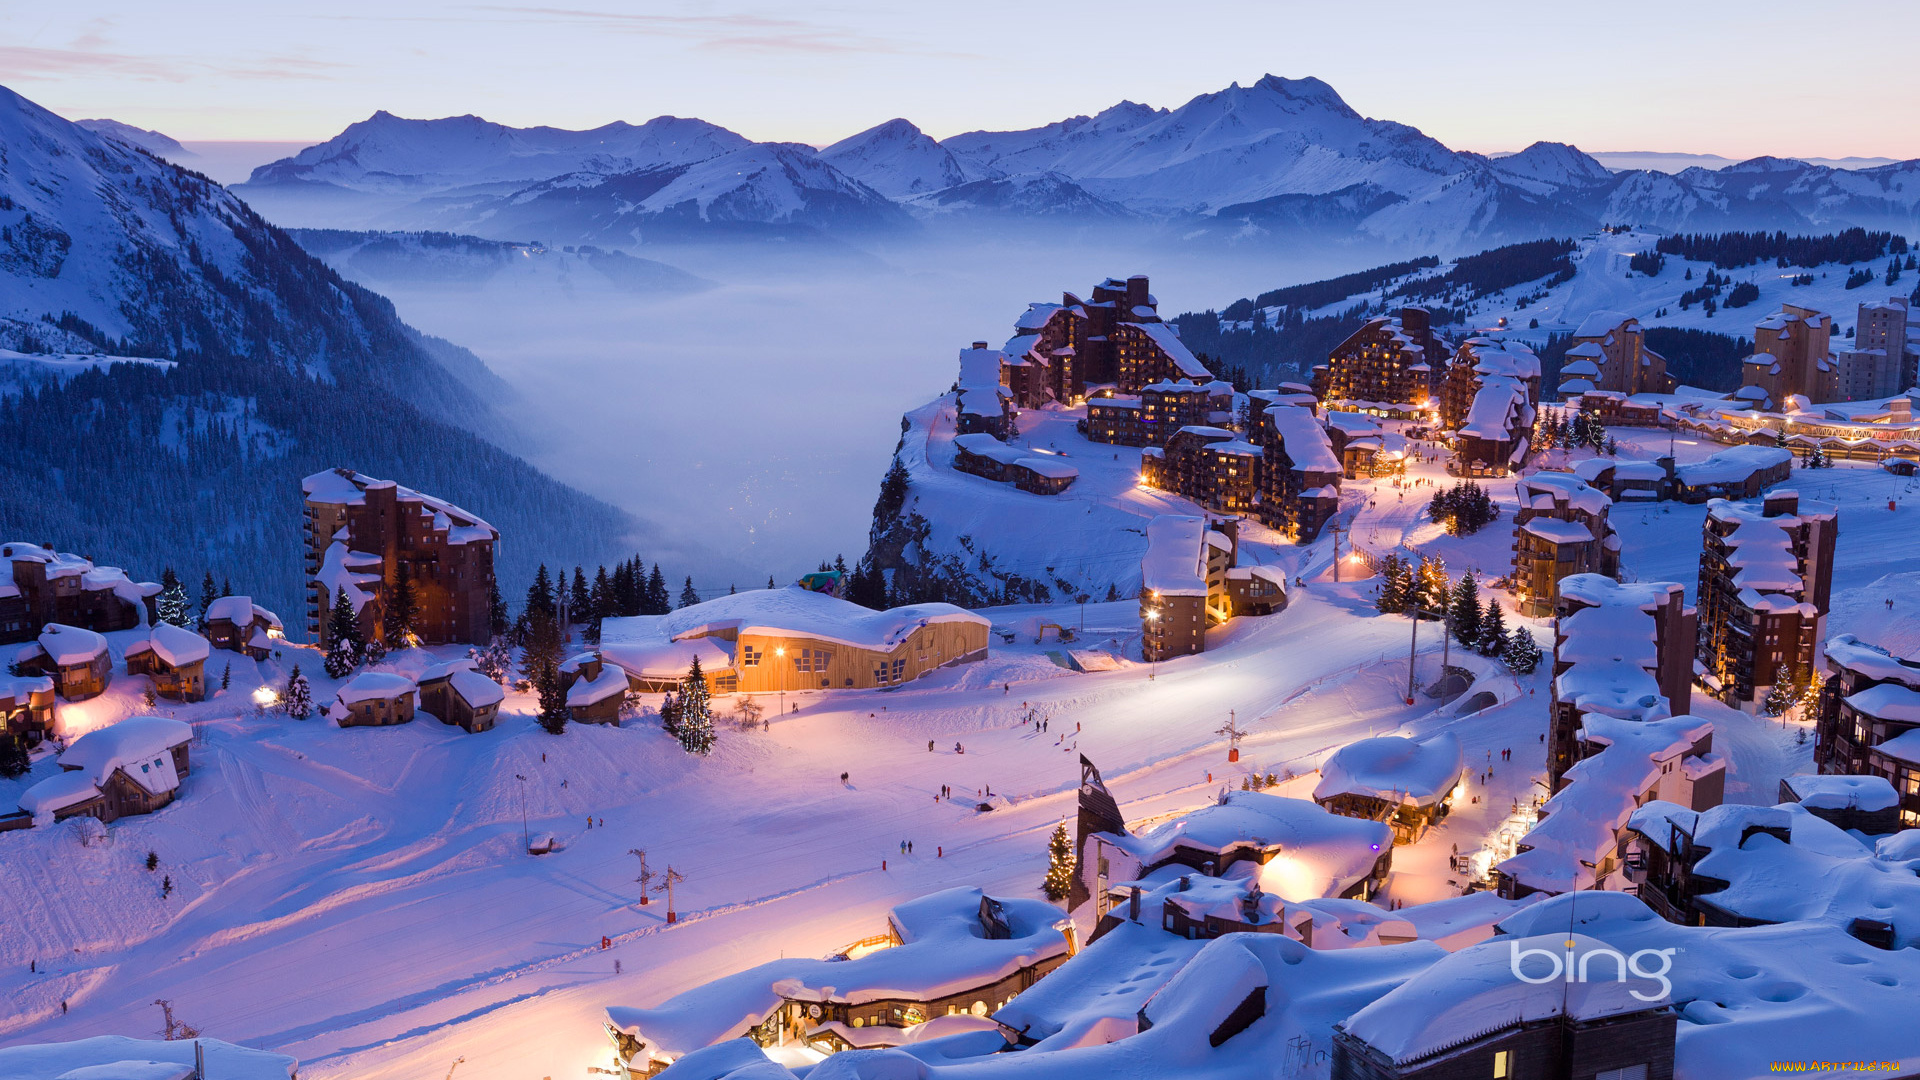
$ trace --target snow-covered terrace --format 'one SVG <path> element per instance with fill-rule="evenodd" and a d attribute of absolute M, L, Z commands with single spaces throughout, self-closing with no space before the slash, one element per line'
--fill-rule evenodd
<path fill-rule="evenodd" d="M 1341 747 L 1320 765 L 1321 778 L 1312 795 L 1317 802 L 1345 794 L 1361 795 L 1394 803 L 1425 807 L 1444 801 L 1464 774 L 1464 754 L 1457 736 L 1445 731 L 1421 741 L 1395 735 L 1366 739 Z"/>

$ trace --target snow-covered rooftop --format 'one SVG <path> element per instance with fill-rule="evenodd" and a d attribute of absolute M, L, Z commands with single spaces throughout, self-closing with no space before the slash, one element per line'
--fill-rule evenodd
<path fill-rule="evenodd" d="M 0 1049 L 0 1080 L 188 1080 L 195 1075 L 196 1054 L 204 1056 L 207 1080 L 291 1080 L 299 1063 L 289 1056 L 252 1049 L 205 1037 L 167 1041 L 133 1039 L 120 1036 L 97 1036 L 69 1042 L 12 1045 Z"/>
<path fill-rule="evenodd" d="M 1743 482 L 1755 473 L 1790 463 L 1793 455 L 1787 449 L 1754 445 L 1741 445 L 1722 450 L 1701 461 L 1676 465 L 1675 474 L 1680 483 L 1690 486 Z"/>
<path fill-rule="evenodd" d="M 583 678 L 578 679 L 570 686 L 566 695 L 566 704 L 569 708 L 589 706 L 614 697 L 624 696 L 629 686 L 626 672 L 615 664 L 604 664 L 598 677 L 590 680 Z"/>
<path fill-rule="evenodd" d="M 1395 735 L 1376 737 L 1345 745 L 1320 765 L 1321 778 L 1312 795 L 1316 801 L 1344 794 L 1354 794 L 1417 806 L 1430 806 L 1442 801 L 1458 782 L 1464 771 L 1464 753 L 1457 736 L 1445 731 L 1421 741 Z"/>
<path fill-rule="evenodd" d="M 363 671 L 342 685 L 337 692 L 339 702 L 349 705 L 372 700 L 394 699 L 414 692 L 416 685 L 412 679 L 398 673 L 373 671 Z"/>
<path fill-rule="evenodd" d="M 216 599 L 206 610 L 207 620 L 226 620 L 238 625 L 244 625 L 256 619 L 265 620 L 270 626 L 279 627 L 283 624 L 276 614 L 254 603 L 250 596 L 232 595 Z"/>
<path fill-rule="evenodd" d="M 1812 809 L 1878 811 L 1897 806 L 1899 798 L 1891 782 L 1880 775 L 1800 774 L 1786 778 L 1784 782 L 1802 806 Z"/>
<path fill-rule="evenodd" d="M 108 652 L 108 644 L 105 637 L 91 630 L 50 622 L 44 626 L 37 639 L 39 644 L 53 663 L 62 667 L 89 663 Z"/>
<path fill-rule="evenodd" d="M 1637 329 L 1637 321 L 1623 312 L 1609 310 L 1598 310 L 1586 315 L 1572 335 L 1576 340 L 1603 339 L 1615 330 L 1623 327 L 1628 330 Z"/>
<path fill-rule="evenodd" d="M 1630 976 L 1624 982 L 1606 978 L 1556 983 L 1553 992 L 1542 992 L 1540 980 L 1566 953 L 1569 940 L 1576 955 L 1607 948 L 1605 943 L 1583 934 L 1561 931 L 1489 942 L 1450 954 L 1353 1015 L 1345 1024 L 1346 1031 L 1401 1066 L 1505 1028 L 1563 1016 L 1575 1021 L 1589 1021 L 1656 1008 L 1669 1002 L 1657 981 Z M 1534 949 L 1545 956 L 1525 955 Z"/>
<path fill-rule="evenodd" d="M 1058 908 L 1042 901 L 1020 898 L 999 899 L 1012 936 L 1004 939 L 989 938 L 979 916 L 983 893 L 977 888 L 959 887 L 925 896 L 897 907 L 890 918 L 905 943 L 841 961 L 797 958 L 773 961 L 706 983 L 650 1008 L 607 1007 L 608 1023 L 648 1044 L 647 1053 L 675 1057 L 741 1034 L 788 998 L 857 1004 L 889 998 L 929 999 L 988 985 L 1021 968 L 1067 952 L 1066 940 L 1057 926 L 1066 915 Z"/>
<path fill-rule="evenodd" d="M 1205 597 L 1208 593 L 1206 570 L 1206 541 L 1210 526 L 1204 517 L 1185 515 L 1161 515 L 1151 520 L 1147 527 L 1147 550 L 1142 562 L 1142 585 L 1147 592 L 1167 596 L 1190 596 Z"/>
<path fill-rule="evenodd" d="M 1383 852 L 1392 848 L 1392 830 L 1384 823 L 1332 814 L 1310 800 L 1286 798 L 1259 792 L 1229 792 L 1226 801 L 1204 807 L 1139 835 L 1113 838 L 1113 845 L 1135 857 L 1143 868 L 1169 859 L 1178 847 L 1221 854 L 1234 847 L 1278 848 L 1278 852 L 1256 872 L 1264 890 L 1289 901 L 1338 896 L 1369 875 Z"/>
<path fill-rule="evenodd" d="M 626 666 L 621 658 L 628 646 L 650 647 L 721 633 L 800 637 L 876 651 L 891 651 L 921 627 L 935 623 L 964 622 L 987 626 L 987 619 L 950 604 L 928 603 L 877 611 L 795 585 L 777 589 L 748 590 L 682 608 L 666 615 L 603 619 L 601 645 L 602 655 Z"/>
<path fill-rule="evenodd" d="M 147 790 L 157 793 L 177 787 L 179 780 L 174 770 L 171 750 L 192 740 L 193 729 L 183 721 L 153 716 L 134 716 L 88 733 L 75 740 L 58 759 L 64 769 L 77 770 L 95 784 L 103 784 L 116 769 L 124 769 Z"/>
<path fill-rule="evenodd" d="M 381 480 L 355 472 L 339 470 L 325 470 L 303 478 L 303 492 L 309 502 L 333 505 L 364 505 L 366 489 L 393 487 L 398 503 L 419 503 L 427 513 L 435 514 L 435 526 L 448 530 L 448 544 L 458 544 L 499 539 L 497 530 L 482 518 L 447 501 L 386 480 Z"/>
<path fill-rule="evenodd" d="M 499 684 L 471 669 L 458 669 L 451 674 L 450 685 L 472 708 L 480 708 L 501 703 L 504 699 L 504 690 Z"/>
<path fill-rule="evenodd" d="M 1169 358 L 1184 377 L 1202 381 L 1211 379 L 1211 373 L 1205 366 L 1180 339 L 1176 330 L 1171 324 L 1159 322 L 1142 322 L 1129 324 L 1149 337 Z"/>
<path fill-rule="evenodd" d="M 1334 453 L 1326 430 L 1308 408 L 1291 405 L 1274 405 L 1268 407 L 1265 414 L 1280 442 L 1283 453 L 1293 462 L 1293 468 L 1298 471 L 1340 473 L 1343 468 L 1339 457 Z"/>
<path fill-rule="evenodd" d="M 162 621 L 154 623 L 147 637 L 128 644 L 125 651 L 131 655 L 149 648 L 168 665 L 176 668 L 192 663 L 205 661 L 210 656 L 210 644 L 204 637 L 192 631 Z"/>

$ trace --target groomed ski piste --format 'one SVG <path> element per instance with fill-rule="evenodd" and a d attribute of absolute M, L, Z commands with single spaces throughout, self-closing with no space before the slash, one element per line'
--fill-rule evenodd
<path fill-rule="evenodd" d="M 728 722 L 735 699 L 718 698 L 718 746 L 709 758 L 690 757 L 650 719 L 542 733 L 530 694 L 509 693 L 495 730 L 471 735 L 423 715 L 400 727 L 346 729 L 255 708 L 256 691 L 280 687 L 298 661 L 322 710 L 335 692 L 313 650 L 285 647 L 265 662 L 215 651 L 207 684 L 230 683 L 209 702 L 148 708 L 118 660 L 135 631 L 110 634 L 117 676 L 105 696 L 59 708 L 68 737 L 152 711 L 193 724 L 192 769 L 173 805 L 108 825 L 104 844 L 70 821 L 0 835 L 0 900 L 14 928 L 0 943 L 0 1043 L 16 1046 L 110 1035 L 150 1038 L 163 1022 L 157 999 L 208 1037 L 299 1059 L 301 1077 L 374 1080 L 442 1076 L 457 1058 L 460 1078 L 579 1077 L 612 1064 L 602 1021 L 607 1005 L 648 1007 L 721 976 L 785 956 L 825 957 L 876 931 L 894 905 L 959 885 L 1006 897 L 1038 897 L 1049 833 L 1075 814 L 1079 754 L 1095 761 L 1136 829 L 1203 807 L 1253 775 L 1289 777 L 1270 793 L 1309 798 L 1317 764 L 1342 745 L 1371 736 L 1454 734 L 1464 751 L 1469 791 L 1418 844 L 1397 849 L 1382 903 L 1421 904 L 1461 892 L 1449 858 L 1510 842 L 1540 778 L 1550 662 L 1525 678 L 1453 646 L 1449 660 L 1477 674 L 1469 694 L 1445 705 L 1419 692 L 1406 704 L 1410 620 L 1374 611 L 1372 580 L 1352 561 L 1334 583 L 1331 540 L 1295 547 L 1266 533 L 1248 544 L 1253 560 L 1284 567 L 1294 585 L 1284 612 L 1234 620 L 1208 633 L 1207 652 L 1151 665 L 1141 661 L 1134 601 L 986 609 L 995 628 L 990 655 L 890 691 L 797 691 L 764 695 L 766 731 Z M 1920 564 L 1914 483 L 1861 462 L 1794 476 L 1802 498 L 1836 504 L 1841 528 L 1830 633 L 1852 633 L 1900 652 L 1920 647 Z M 1493 577 L 1505 571 L 1512 530 L 1513 487 L 1492 482 L 1503 516 L 1474 536 L 1449 537 L 1423 513 L 1436 484 L 1453 484 L 1435 461 L 1415 461 L 1408 480 L 1347 481 L 1341 497 L 1352 540 L 1372 552 L 1424 552 Z M 1102 550 L 1099 532 L 1191 505 L 1131 486 L 1123 449 L 1084 443 L 1066 425 L 1041 439 L 1111 472 L 1081 466 L 1080 486 L 1031 523 L 1036 547 Z M 1813 770 L 1801 724 L 1741 714 L 1696 694 L 1690 711 L 1715 723 L 1715 750 L 1728 758 L 1727 801 L 1772 805 L 1781 777 Z M 1694 586 L 1705 506 L 1615 507 L 1628 574 Z M 912 471 L 921 500 L 1026 506 L 1042 500 L 950 469 L 937 448 Z M 662 893 L 642 907 L 633 848 L 678 873 L 671 926 Z M 1419 627 L 1417 685 L 1439 676 L 1441 635 L 1431 622 Z M 1617 429 L 1625 457 L 1666 453 L 1668 432 Z M 412 675 L 465 649 L 396 652 L 381 667 Z M 43 754 L 28 777 L 0 782 L 0 808 L 57 767 Z M 1232 766 L 1218 729 L 1231 715 L 1248 733 Z M 1680 461 L 1704 459 L 1720 446 L 1679 438 Z M 1075 642 L 1035 641 L 1049 622 L 1076 630 Z M 1508 609 L 1550 651 L 1551 626 Z M 1077 536 L 1062 524 L 1073 515 L 1106 523 Z M 555 840 L 553 854 L 527 855 L 526 838 Z M 1459 714 L 1483 690 L 1494 704 Z"/>

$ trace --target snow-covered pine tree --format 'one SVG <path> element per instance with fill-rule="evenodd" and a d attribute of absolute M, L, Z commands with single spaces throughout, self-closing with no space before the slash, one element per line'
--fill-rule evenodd
<path fill-rule="evenodd" d="M 334 639 L 323 661 L 323 669 L 330 679 L 338 680 L 346 678 L 358 664 L 360 657 L 359 651 L 350 639 L 343 637 Z"/>
<path fill-rule="evenodd" d="M 1774 681 L 1762 703 L 1761 714 L 1768 717 L 1780 717 L 1793 708 L 1799 696 L 1798 688 L 1794 685 L 1791 671 L 1786 664 L 1781 663 L 1774 674 Z"/>
<path fill-rule="evenodd" d="M 1542 653 L 1529 628 L 1521 624 L 1512 629 L 1502 655 L 1503 662 L 1513 673 L 1521 675 L 1531 674 L 1538 666 L 1542 658 Z"/>
<path fill-rule="evenodd" d="M 710 753 L 714 742 L 714 732 L 707 683 L 696 656 L 693 660 L 686 675 L 682 680 L 679 698 L 678 739 L 687 753 L 704 756 Z"/>
<path fill-rule="evenodd" d="M 1479 641 L 1473 646 L 1480 655 L 1491 657 L 1500 655 L 1504 650 L 1508 636 L 1508 629 L 1505 622 L 1503 608 L 1496 595 L 1490 594 L 1487 598 L 1481 621 Z"/>
<path fill-rule="evenodd" d="M 296 663 L 282 693 L 281 705 L 286 714 L 296 720 L 305 720 L 312 714 L 312 701 L 310 684 Z"/>
<path fill-rule="evenodd" d="M 511 667 L 511 651 L 504 636 L 496 636 L 482 649 L 470 649 L 470 656 L 475 660 L 475 668 L 478 673 L 497 683 L 505 683 Z"/>
<path fill-rule="evenodd" d="M 698 604 L 701 600 L 689 574 L 685 581 L 679 597 L 679 607 L 684 608 Z"/>
<path fill-rule="evenodd" d="M 221 690 L 226 690 L 230 688 L 231 676 L 231 665 L 228 661 L 223 667 L 220 684 Z"/>
<path fill-rule="evenodd" d="M 1407 586 L 1404 564 L 1397 554 L 1389 553 L 1382 562 L 1380 570 L 1380 582 L 1376 603 L 1377 609 L 1384 614 L 1396 614 L 1405 612 L 1407 597 Z"/>
<path fill-rule="evenodd" d="M 161 580 L 161 591 L 156 599 L 156 614 L 159 620 L 178 626 L 186 627 L 188 618 L 189 597 L 171 566 L 164 568 Z"/>
<path fill-rule="evenodd" d="M 1819 706 L 1819 700 L 1823 692 L 1826 680 L 1822 674 L 1816 670 L 1811 673 L 1808 685 L 1802 692 L 1797 703 L 1803 719 L 1812 714 L 1817 713 Z"/>
<path fill-rule="evenodd" d="M 1048 845 L 1049 864 L 1041 885 L 1041 890 L 1047 899 L 1058 902 L 1068 896 L 1072 885 L 1075 868 L 1075 857 L 1072 847 L 1072 840 L 1064 823 L 1057 825 L 1050 838 Z"/>
<path fill-rule="evenodd" d="M 1455 637 L 1463 646 L 1472 647 L 1480 638 L 1482 630 L 1482 613 L 1477 583 L 1470 570 L 1465 573 L 1453 589 L 1449 613 L 1452 631 Z"/>

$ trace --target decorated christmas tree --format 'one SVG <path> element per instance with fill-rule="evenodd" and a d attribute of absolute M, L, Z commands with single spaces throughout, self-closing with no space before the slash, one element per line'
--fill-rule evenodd
<path fill-rule="evenodd" d="M 1775 672 L 1773 684 L 1762 703 L 1761 710 L 1763 716 L 1774 717 L 1782 716 L 1794 707 L 1799 696 L 1799 689 L 1794 685 L 1791 672 L 1787 665 L 1782 663 Z"/>
<path fill-rule="evenodd" d="M 1069 894 L 1075 869 L 1075 857 L 1072 848 L 1072 841 L 1065 824 L 1057 825 L 1048 843 L 1049 864 L 1041 886 L 1042 893 L 1050 900 L 1057 901 L 1065 899 Z"/>
<path fill-rule="evenodd" d="M 678 701 L 678 739 L 688 753 L 704 756 L 711 751 L 714 741 L 714 732 L 711 714 L 708 687 L 696 656 L 681 683 L 681 691 Z"/>
<path fill-rule="evenodd" d="M 156 600 L 156 614 L 159 620 L 178 626 L 187 626 L 189 601 L 186 591 L 171 567 L 163 569 L 161 584 L 162 588 Z"/>

